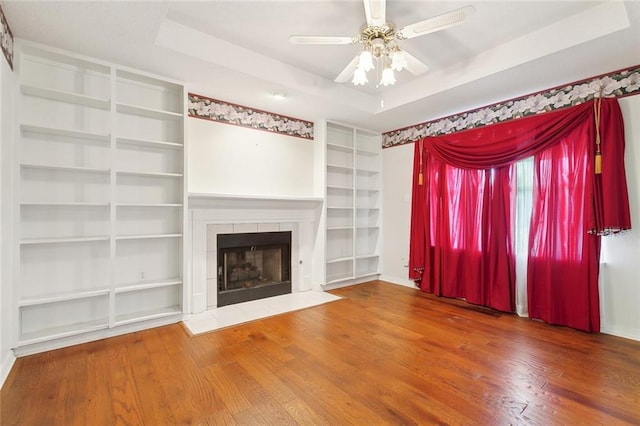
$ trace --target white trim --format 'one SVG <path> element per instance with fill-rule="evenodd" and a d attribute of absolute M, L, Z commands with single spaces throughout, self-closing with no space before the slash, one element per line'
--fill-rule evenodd
<path fill-rule="evenodd" d="M 71 346 L 126 334 L 133 332 L 144 330 L 180 322 L 184 319 L 182 313 L 178 313 L 170 317 L 151 319 L 130 324 L 119 325 L 112 328 L 85 333 L 67 337 L 20 346 L 14 349 L 15 355 L 20 357 Z"/>
<path fill-rule="evenodd" d="M 605 325 L 601 325 L 601 333 L 607 334 L 619 337 L 633 340 L 640 341 L 640 332 L 636 329 L 631 329 L 627 327 L 613 326 L 610 327 Z"/>
<path fill-rule="evenodd" d="M 350 278 L 343 281 L 333 283 L 324 285 L 322 288 L 326 291 L 342 288 L 374 281 L 380 278 L 376 275 L 374 276 L 368 276 L 360 278 Z"/>
<path fill-rule="evenodd" d="M 321 203 L 324 199 L 321 197 L 283 196 L 253 195 L 249 194 L 246 195 L 236 194 L 206 193 L 201 193 L 189 192 L 187 197 L 191 200 L 199 199 L 213 201 L 229 200 L 252 201 L 289 201 L 298 202 Z"/>
<path fill-rule="evenodd" d="M 382 275 L 381 275 L 379 279 L 386 282 L 414 289 L 418 289 L 413 281 L 407 278 L 401 278 L 392 276 Z"/>

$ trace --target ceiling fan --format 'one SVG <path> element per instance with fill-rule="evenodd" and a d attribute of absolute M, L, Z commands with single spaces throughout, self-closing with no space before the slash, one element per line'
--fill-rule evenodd
<path fill-rule="evenodd" d="M 391 85 L 395 83 L 394 71 L 400 71 L 406 69 L 414 75 L 420 75 L 428 70 L 428 66 L 404 50 L 400 49 L 398 41 L 409 39 L 446 29 L 464 22 L 475 13 L 475 8 L 470 5 L 412 24 L 396 29 L 394 25 L 386 21 L 386 0 L 363 0 L 367 25 L 362 28 L 357 36 L 332 36 L 292 35 L 289 39 L 292 44 L 334 44 L 339 45 L 362 44 L 362 50 L 344 69 L 334 80 L 339 83 L 345 82 L 350 79 L 354 85 L 365 85 L 368 81 L 366 73 L 375 68 L 374 61 L 378 64 L 378 69 L 382 69 L 379 84 L 385 86 Z"/>

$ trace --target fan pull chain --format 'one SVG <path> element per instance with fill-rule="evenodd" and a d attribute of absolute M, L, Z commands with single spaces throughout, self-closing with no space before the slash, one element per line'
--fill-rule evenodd
<path fill-rule="evenodd" d="M 601 144 L 600 127 L 601 109 L 602 93 L 602 89 L 599 96 L 594 103 L 594 114 L 596 130 L 596 136 L 595 141 L 596 145 L 595 162 L 594 168 L 595 174 L 602 174 L 602 161 Z"/>

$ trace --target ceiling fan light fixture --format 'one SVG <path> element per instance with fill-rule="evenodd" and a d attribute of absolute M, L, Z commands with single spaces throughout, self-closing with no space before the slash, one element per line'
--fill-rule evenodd
<path fill-rule="evenodd" d="M 395 76 L 393 70 L 389 67 L 385 67 L 383 71 L 382 70 L 382 75 L 380 83 L 383 86 L 387 86 L 395 84 L 396 81 Z"/>
<path fill-rule="evenodd" d="M 373 57 L 370 51 L 365 49 L 359 54 L 358 68 L 362 69 L 365 73 L 373 69 L 374 67 L 373 61 Z"/>
<path fill-rule="evenodd" d="M 357 86 L 360 85 L 364 85 L 369 82 L 368 81 L 365 70 L 361 67 L 357 67 L 354 72 L 352 83 Z"/>
<path fill-rule="evenodd" d="M 401 50 L 398 49 L 391 53 L 390 57 L 391 59 L 391 68 L 394 70 L 399 72 L 407 68 L 408 63 L 404 54 Z"/>

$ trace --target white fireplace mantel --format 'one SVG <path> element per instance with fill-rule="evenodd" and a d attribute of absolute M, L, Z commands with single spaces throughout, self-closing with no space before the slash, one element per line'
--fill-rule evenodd
<path fill-rule="evenodd" d="M 321 290 L 324 256 L 321 243 L 319 225 L 323 199 L 314 197 L 289 197 L 250 195 L 190 193 L 188 197 L 190 254 L 191 264 L 187 289 L 187 313 L 198 313 L 207 310 L 208 291 L 212 291 L 207 284 L 207 258 L 208 234 L 207 230 L 210 225 L 217 225 L 211 229 L 215 232 L 249 232 L 253 229 L 267 229 L 292 230 L 292 291 Z M 208 233 L 210 240 L 212 232 Z"/>
<path fill-rule="evenodd" d="M 255 195 L 225 194 L 217 193 L 197 193 L 189 192 L 188 197 L 190 203 L 198 200 L 202 200 L 210 202 L 235 200 L 239 200 L 243 202 L 260 201 L 267 201 L 286 202 L 320 204 L 324 201 L 322 197 L 281 196 Z"/>

